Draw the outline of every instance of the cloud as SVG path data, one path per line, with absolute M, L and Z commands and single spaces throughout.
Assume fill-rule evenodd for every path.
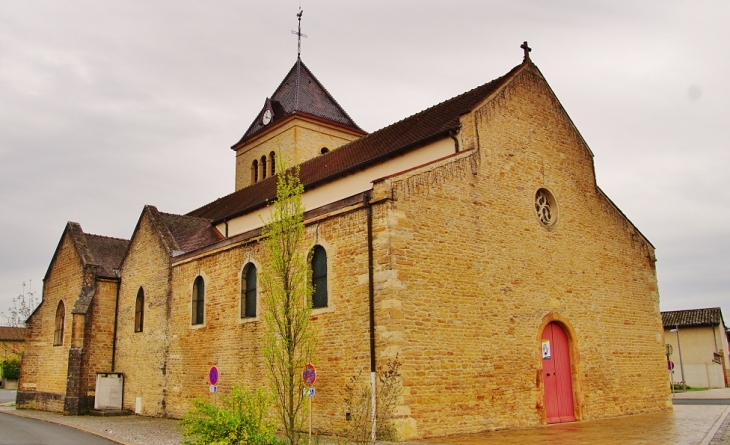
M 406 1 L 345 2 L 331 0 L 303 5 L 303 59 L 358 124 L 370 132 L 496 78 L 522 61 L 521 43 L 527 40 L 533 48 L 531 55 L 595 154 L 597 182 L 657 248 L 659 282 L 663 309 L 723 305 L 730 260 L 725 257 L 730 231 L 728 168 L 730 157 L 726 105 L 730 96 L 730 60 L 723 46 L 730 38 L 725 20 L 730 14 L 728 2 L 637 2 L 519 1 L 499 4 L 470 0 L 452 2 Z M 190 1 L 102 2 L 33 0 L 4 3 L 0 15 L 0 244 L 0 309 L 7 306 L 25 280 L 39 284 L 67 220 L 78 221 L 87 232 L 129 238 L 144 204 L 154 204 L 166 212 L 185 213 L 234 190 L 234 156 L 229 147 L 237 141 L 296 58 L 296 0 L 262 3 L 224 1 L 204 3 Z

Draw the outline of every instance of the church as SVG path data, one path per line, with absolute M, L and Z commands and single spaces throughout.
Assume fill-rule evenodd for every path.
M 145 205 L 129 241 L 89 234 L 76 222 L 67 223 L 45 276 L 42 303 L 28 320 L 29 333 L 17 398 L 17 407 L 83 414 L 95 406 L 97 373 L 119 373 L 123 377 L 122 406 L 141 415 L 181 418 L 197 397 L 211 397 L 208 370 L 215 365 L 219 373 L 218 392 L 228 393 L 234 384 L 253 389 L 267 382 L 261 353 L 265 310 L 257 275 L 268 266 L 262 256 L 262 219 L 267 221 L 282 158 L 299 166 L 312 282 L 316 283 L 312 319 L 318 332 L 316 396 L 313 400 L 313 427 L 323 433 L 338 433 L 348 421 L 340 396 L 348 378 L 398 356 L 403 390 L 396 411 L 398 434 L 403 440 L 671 410 L 653 246 L 597 185 L 591 151 L 523 44 L 523 61 L 497 78 L 372 133 L 363 132 L 299 57 L 235 144 L 235 191 L 180 216 Z

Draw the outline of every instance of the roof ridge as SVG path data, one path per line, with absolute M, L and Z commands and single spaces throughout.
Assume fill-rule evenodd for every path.
M 181 217 L 195 219 L 207 222 L 211 222 L 212 220 L 208 218 L 201 217 L 188 215 L 186 214 L 178 214 L 166 212 L 162 212 L 158 210 L 158 213 L 161 215 L 168 216 Z
M 304 63 L 301 59 L 299 59 L 301 64 L 307 71 L 312 78 L 317 84 L 327 95 L 334 103 L 345 116 L 354 124 L 357 129 L 363 130 L 357 124 L 349 115 L 343 107 L 339 103 L 335 98 L 313 73 Z
M 519 64 L 503 75 L 475 87 L 465 92 L 444 100 L 427 108 L 424 109 L 402 119 L 365 135 L 337 148 L 337 150 L 362 141 L 366 141 L 372 137 L 377 137 L 379 133 L 386 130 L 391 127 L 398 125 L 405 121 L 416 118 L 417 116 L 425 114 L 433 109 L 443 105 L 451 101 L 456 101 L 465 96 L 472 94 L 478 89 L 487 87 L 489 85 L 512 74 L 515 70 L 524 64 Z M 305 161 L 298 165 L 305 165 L 317 159 L 334 153 L 336 149 L 325 154 Z
M 109 239 L 121 241 L 129 241 L 131 240 L 127 239 L 115 237 L 103 235 L 93 234 L 89 233 L 85 233 L 84 232 L 85 236 L 89 236 L 99 238 Z
M 294 111 L 299 110 L 299 98 L 301 85 L 300 81 L 301 77 L 301 70 L 302 62 L 299 56 L 295 65 L 296 67 L 295 86 L 295 90 Z
M 481 88 L 484 88 L 496 81 L 505 78 L 513 73 L 518 68 L 524 64 L 520 64 L 511 69 L 510 71 L 503 75 L 484 83 L 462 93 L 443 100 L 435 104 L 391 124 L 387 125 L 349 143 L 347 145 L 357 141 L 364 140 L 373 135 L 379 132 L 401 123 L 405 121 L 426 113 L 433 109 L 451 101 L 456 101 L 460 98 L 472 94 L 477 90 Z

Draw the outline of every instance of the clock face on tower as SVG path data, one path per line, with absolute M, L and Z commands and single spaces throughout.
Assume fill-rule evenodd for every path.
M 272 118 L 272 111 L 267 109 L 264 113 L 262 119 L 262 121 L 264 125 L 268 125 L 271 122 Z

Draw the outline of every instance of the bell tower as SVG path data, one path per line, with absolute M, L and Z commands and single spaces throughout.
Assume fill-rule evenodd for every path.
M 289 165 L 295 165 L 333 150 L 366 134 L 349 116 L 316 78 L 301 60 L 301 12 L 296 15 L 300 21 L 299 32 L 291 31 L 299 36 L 297 61 L 270 98 L 266 98 L 260 111 L 240 140 L 231 147 L 236 153 L 236 172 L 235 187 L 236 191 L 272 176 L 277 172 L 277 157 L 286 157 Z
M 300 57 L 270 98 L 266 98 L 262 108 L 241 139 L 231 147 L 236 153 L 236 191 L 271 176 L 276 172 L 277 156 L 287 156 L 289 165 L 296 165 L 314 157 L 335 149 L 366 134 L 347 114 L 321 84 L 302 61 Z

